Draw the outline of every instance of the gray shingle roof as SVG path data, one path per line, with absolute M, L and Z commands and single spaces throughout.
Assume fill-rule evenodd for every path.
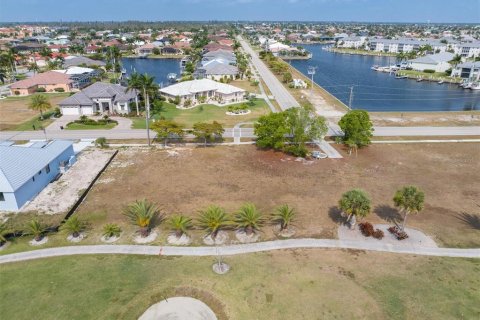
M 64 140 L 54 140 L 42 148 L 42 144 L 34 144 L 29 147 L 0 145 L 0 192 L 14 192 L 68 148 L 72 146 L 73 142 Z
M 63 100 L 59 104 L 60 106 L 65 105 L 71 106 L 72 105 L 93 105 L 95 102 L 91 99 L 98 98 L 108 98 L 113 99 L 113 103 L 120 102 L 125 102 L 135 98 L 136 94 L 137 94 L 135 90 L 126 92 L 125 93 L 126 87 L 121 86 L 116 84 L 112 84 L 101 82 L 95 82 L 95 83 L 85 88 L 81 91 Z
M 84 64 L 88 66 L 93 66 L 91 65 L 100 66 L 106 66 L 105 62 L 97 60 L 94 60 L 86 57 L 80 56 L 75 56 L 77 57 L 69 58 L 65 59 L 64 63 L 63 64 L 65 68 L 67 68 L 71 66 L 78 66 Z

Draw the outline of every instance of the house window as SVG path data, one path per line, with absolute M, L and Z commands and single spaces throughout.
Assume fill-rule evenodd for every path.
M 35 177 L 33 175 L 32 179 L 34 183 L 35 181 Z
M 48 163 L 47 166 L 45 168 L 46 173 L 48 174 L 50 172 L 50 168 Z
M 5 201 L 4 193 L 2 192 L 0 192 L 0 201 Z
M 41 170 L 37 173 L 40 175 L 41 175 L 42 171 Z

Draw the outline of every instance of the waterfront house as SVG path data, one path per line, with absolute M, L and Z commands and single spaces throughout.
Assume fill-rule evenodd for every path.
M 169 46 L 169 45 L 161 48 L 160 51 L 162 55 L 181 55 L 183 54 L 183 50 L 180 49 L 173 46 Z
M 238 69 L 236 66 L 216 60 L 211 60 L 205 62 L 197 67 L 195 74 L 195 78 L 208 78 L 214 80 L 219 80 L 226 77 L 231 78 L 235 78 L 238 74 Z
M 480 41 L 475 41 L 471 42 L 463 43 L 458 43 L 453 45 L 453 49 L 455 53 L 467 58 L 478 57 L 480 56 Z
M 409 61 L 407 62 L 407 66 L 417 71 L 431 70 L 435 70 L 435 72 L 444 72 L 452 67 L 449 61 L 453 60 L 455 54 L 448 52 L 441 53 L 423 56 Z
M 134 101 L 138 93 L 135 90 L 126 92 L 126 87 L 121 86 L 116 84 L 112 84 L 100 82 L 95 82 L 95 83 L 87 87 L 73 95 L 61 101 L 59 104 L 62 114 L 67 115 L 92 115 L 96 113 L 113 114 L 127 114 L 131 112 L 130 105 Z
M 32 94 L 40 90 L 47 92 L 53 92 L 57 91 L 70 92 L 74 89 L 75 85 L 74 80 L 70 79 L 69 75 L 53 71 L 49 71 L 37 74 L 27 79 L 18 81 L 14 83 L 10 86 L 10 90 L 12 95 L 18 95 L 23 96 Z
M 74 81 L 73 88 L 83 88 L 91 83 L 92 79 L 96 78 L 100 76 L 100 71 L 96 69 L 89 68 L 83 67 L 73 66 L 63 70 L 53 70 L 53 71 L 64 74 L 68 75 L 72 81 Z
M 137 55 L 142 55 L 140 56 L 153 54 L 154 49 L 159 47 L 152 43 L 148 43 L 144 45 L 139 47 L 134 50 Z
M 17 211 L 26 203 L 32 199 L 46 187 L 49 183 L 57 178 L 59 174 L 63 172 L 75 162 L 75 157 L 73 147 L 71 141 L 56 140 L 48 142 L 46 141 L 32 142 L 21 145 L 15 145 L 11 141 L 0 142 L 0 211 Z M 62 201 L 62 199 L 55 199 L 55 201 Z
M 480 77 L 480 62 L 475 62 L 468 61 L 470 62 L 465 62 L 457 65 L 452 69 L 452 73 L 451 76 L 454 77 L 458 77 L 466 79 L 479 79 Z
M 397 53 L 406 53 L 414 51 L 418 51 L 422 46 L 426 46 L 428 45 L 432 47 L 432 51 L 438 53 L 445 52 L 448 48 L 447 44 L 443 43 L 436 39 L 430 39 L 422 40 L 402 38 L 398 39 L 371 38 L 368 42 L 367 48 L 372 51 L 380 52 Z
M 206 97 L 206 103 L 216 101 L 221 104 L 228 103 L 240 102 L 244 100 L 245 90 L 231 85 L 218 82 L 208 79 L 201 79 L 199 80 L 185 81 L 160 89 L 160 93 L 167 98 L 174 99 L 178 96 L 183 104 L 186 100 L 191 100 L 193 105 L 197 104 L 200 97 Z

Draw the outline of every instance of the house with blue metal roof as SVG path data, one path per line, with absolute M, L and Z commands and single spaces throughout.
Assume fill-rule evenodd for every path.
M 22 145 L 16 145 L 11 142 L 7 141 L 0 143 L 0 211 L 17 211 L 26 203 L 32 199 L 69 167 L 75 162 L 75 155 L 72 141 L 58 140 L 52 141 L 44 141 L 32 142 Z

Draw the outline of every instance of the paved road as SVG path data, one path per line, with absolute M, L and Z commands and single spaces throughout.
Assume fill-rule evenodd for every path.
M 374 136 L 385 136 L 389 137 L 394 136 L 480 136 L 480 127 L 476 126 L 467 126 L 465 127 L 375 127 Z M 48 139 L 70 139 L 74 140 L 81 139 L 94 139 L 100 137 L 104 137 L 108 139 L 146 139 L 146 130 L 140 129 L 119 129 L 115 130 L 56 130 L 46 131 Z M 36 131 L 0 131 L 0 140 L 20 140 L 43 139 L 45 138 L 43 131 L 38 130 Z M 248 138 L 254 138 L 253 128 L 225 128 L 224 138 L 230 138 L 236 136 Z M 338 128 L 330 126 L 327 135 L 332 136 L 339 135 L 340 133 Z M 157 134 L 151 130 L 151 136 L 152 138 Z
M 292 107 L 298 107 L 299 105 L 295 99 L 275 76 L 268 68 L 260 59 L 256 53 L 244 39 L 240 36 L 237 37 L 244 51 L 251 56 L 251 62 L 255 67 L 280 106 L 282 110 L 285 110 Z
M 218 247 L 218 252 L 216 247 L 185 247 L 136 245 L 94 245 L 62 247 L 42 249 L 0 256 L 0 264 L 5 263 L 23 261 L 51 257 L 75 255 L 100 254 L 116 254 L 182 256 L 215 256 L 219 254 L 226 256 L 284 249 L 315 248 L 331 248 L 352 249 L 417 255 L 451 257 L 474 258 L 480 258 L 480 249 L 437 248 L 408 245 L 394 245 L 382 243 L 369 243 L 358 241 L 345 241 L 329 239 L 291 239 L 287 240 L 281 240 L 261 242 L 249 244 L 230 245 Z

